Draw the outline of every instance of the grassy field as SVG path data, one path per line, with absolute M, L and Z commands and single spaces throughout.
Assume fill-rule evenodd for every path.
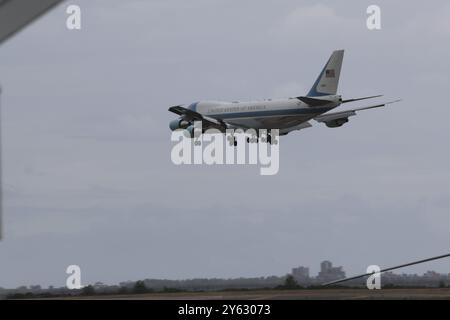
M 143 300 L 219 300 L 227 299 L 248 300 L 302 300 L 343 299 L 358 300 L 373 299 L 375 300 L 384 299 L 445 299 L 450 300 L 450 289 L 432 288 L 423 288 L 419 289 L 384 289 L 378 290 L 356 289 L 331 289 L 309 290 L 267 290 L 220 292 L 192 292 L 170 293 L 129 294 L 125 295 L 91 296 L 74 297 L 69 299 L 115 299 L 120 300 L 124 299 Z

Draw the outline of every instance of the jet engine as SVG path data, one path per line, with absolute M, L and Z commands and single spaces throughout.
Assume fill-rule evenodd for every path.
M 349 119 L 347 118 L 341 118 L 332 120 L 326 121 L 324 121 L 327 127 L 332 128 L 340 127 L 349 121 Z
M 183 129 L 187 128 L 190 124 L 190 123 L 182 118 L 177 118 L 179 119 L 173 120 L 169 123 L 169 128 L 173 131 L 179 129 Z

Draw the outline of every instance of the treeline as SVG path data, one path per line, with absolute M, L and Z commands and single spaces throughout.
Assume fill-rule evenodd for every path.
M 215 291 L 226 290 L 242 290 L 271 289 L 283 283 L 285 277 L 279 277 L 273 276 L 271 277 L 247 278 L 225 279 L 214 278 L 210 279 L 169 280 L 163 279 L 146 279 L 144 280 L 123 282 L 118 285 L 106 285 L 100 282 L 86 286 L 81 289 L 74 289 L 70 290 L 64 287 L 58 288 L 41 289 L 39 286 L 33 286 L 29 288 L 23 286 L 16 289 L 5 289 L 0 292 L 0 298 L 13 299 L 44 298 L 82 296 L 130 294 L 156 293 L 189 292 Z
M 26 287 L 21 287 L 19 291 L 9 290 L 4 290 L 3 298 L 10 299 L 62 298 L 80 296 L 122 295 L 129 294 L 173 293 L 177 292 L 234 291 L 261 290 L 315 290 L 335 288 L 346 289 L 362 288 L 365 286 L 357 285 L 337 285 L 333 286 L 309 285 L 299 285 L 292 275 L 288 275 L 284 277 L 249 278 L 227 279 L 202 279 L 180 280 L 161 280 L 151 279 L 141 280 L 134 282 L 130 281 L 111 286 L 105 285 L 101 283 L 86 286 L 78 290 L 70 290 L 66 288 L 40 289 L 36 289 L 32 291 L 26 291 Z M 394 288 L 431 288 L 428 286 L 383 284 L 383 289 Z M 437 287 L 444 288 L 450 288 L 446 283 L 440 282 Z
M 182 280 L 150 279 L 142 280 L 147 288 L 152 288 L 156 290 L 161 290 L 165 288 L 177 288 L 181 290 L 206 290 L 204 291 L 212 290 L 235 289 L 240 289 L 244 288 L 249 289 L 272 288 L 282 284 L 286 277 L 269 276 L 269 277 L 239 278 L 228 279 L 212 278 L 203 278 Z M 129 288 L 133 286 L 134 282 L 122 282 L 119 286 Z

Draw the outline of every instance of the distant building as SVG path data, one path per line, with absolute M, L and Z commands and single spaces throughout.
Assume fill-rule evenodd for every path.
M 320 265 L 321 267 L 321 271 L 326 272 L 331 269 L 332 269 L 332 262 L 327 260 L 323 261 L 322 261 Z
M 441 277 L 442 276 L 438 273 L 434 271 L 426 271 L 428 272 L 424 273 L 423 277 L 424 277 L 430 280 L 439 280 Z
M 323 261 L 321 264 L 321 269 L 317 277 L 317 280 L 321 282 L 328 282 L 345 278 L 345 273 L 343 269 L 343 267 L 333 267 L 332 262 L 330 261 Z
M 309 269 L 308 267 L 298 266 L 300 267 L 294 268 L 292 270 L 292 275 L 299 284 L 305 284 L 310 282 Z

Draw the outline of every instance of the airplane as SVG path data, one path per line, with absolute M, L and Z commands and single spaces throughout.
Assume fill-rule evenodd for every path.
M 262 129 L 279 129 L 279 135 L 286 135 L 292 131 L 305 129 L 311 127 L 310 120 L 314 120 L 319 123 L 323 123 L 328 127 L 333 128 L 340 127 L 349 121 L 349 117 L 355 116 L 357 111 L 365 110 L 382 107 L 401 100 L 391 101 L 359 108 L 335 112 L 328 112 L 343 104 L 368 99 L 377 98 L 383 95 L 377 95 L 343 100 L 341 95 L 337 94 L 338 85 L 344 53 L 344 50 L 336 50 L 331 55 L 309 92 L 305 96 L 301 96 L 282 99 L 271 99 L 259 101 L 242 102 L 238 101 L 231 102 L 217 101 L 200 101 L 189 104 L 170 107 L 169 111 L 176 114 L 180 117 L 171 121 L 168 127 L 173 131 L 179 129 L 186 129 L 192 138 L 194 134 L 194 121 L 201 121 L 203 132 L 212 127 L 223 133 L 227 129 L 253 129 L 257 130 Z M 266 142 L 271 143 L 270 131 L 268 133 Z

